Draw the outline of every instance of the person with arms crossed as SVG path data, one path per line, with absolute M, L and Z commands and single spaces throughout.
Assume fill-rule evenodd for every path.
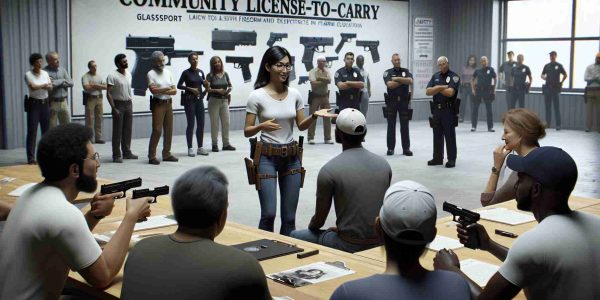
M 346 108 L 352 108 L 360 110 L 361 94 L 365 86 L 364 80 L 359 69 L 353 66 L 354 62 L 354 54 L 351 52 L 347 52 L 344 57 L 345 66 L 336 71 L 334 81 L 339 90 L 339 91 L 336 95 L 336 104 L 339 110 L 340 111 Z
M 49 75 L 52 81 L 53 89 L 49 92 L 50 108 L 50 128 L 51 128 L 59 124 L 65 124 L 70 122 L 70 113 L 68 105 L 68 89 L 73 87 L 73 81 L 67 71 L 60 66 L 60 60 L 57 52 L 52 51 L 52 52 L 47 53 L 46 57 L 47 65 L 44 69 Z
M 326 66 L 327 64 L 325 57 L 322 56 L 317 58 L 317 68 L 313 68 L 309 73 L 309 79 L 311 87 L 311 91 L 309 93 L 309 113 L 311 114 L 320 109 L 330 109 L 331 107 L 329 101 L 329 91 L 328 86 L 331 82 L 329 70 Z M 329 119 L 323 119 L 324 139 L 324 144 L 333 144 L 331 136 L 331 123 Z M 316 122 L 314 121 L 308 130 L 308 144 L 315 144 L 314 139 L 316 128 Z
M 386 111 L 387 115 L 387 155 L 393 155 L 396 142 L 396 135 L 395 131 L 396 125 L 396 115 L 400 120 L 400 130 L 403 154 L 407 156 L 412 156 L 413 154 L 410 148 L 409 123 L 410 117 L 410 96 L 413 80 L 412 75 L 409 70 L 405 68 L 401 68 L 401 59 L 399 54 L 392 54 L 392 60 L 393 68 L 386 70 L 383 75 L 383 79 L 387 89 Z
M 532 77 L 531 72 L 528 66 L 523 64 L 524 60 L 524 56 L 520 53 L 517 57 L 517 65 L 512 69 L 513 83 L 513 89 L 511 105 L 511 109 L 516 107 L 518 101 L 520 109 L 525 107 L 525 94 L 529 93 L 530 88 L 532 83 Z
M 93 193 L 97 187 L 96 173 L 99 166 L 99 156 L 91 143 L 92 131 L 82 125 L 73 123 L 60 125 L 48 131 L 41 139 L 37 154 L 39 165 L 44 181 L 28 189 L 20 196 L 10 214 L 0 240 L 0 299 L 59 299 L 70 269 L 79 273 L 91 285 L 98 288 L 106 288 L 120 270 L 127 254 L 130 239 L 136 222 L 149 216 L 152 198 L 126 199 L 126 212 L 121 224 L 105 247 L 101 249 L 91 232 L 101 219 L 111 214 L 115 197 L 121 196 L 121 193 L 103 195 L 95 194 L 91 203 L 91 208 L 85 215 L 72 203 L 80 192 Z
M 85 109 L 85 121 L 86 127 L 94 129 L 94 139 L 96 144 L 103 144 L 106 142 L 102 138 L 103 97 L 102 90 L 106 90 L 107 86 L 105 82 L 103 82 L 102 78 L 97 72 L 97 66 L 96 61 L 92 60 L 88 62 L 88 72 L 82 76 L 82 85 L 84 90 L 83 93 Z
M 584 75 L 584 79 L 587 83 L 585 91 L 586 115 L 586 132 L 594 130 L 600 133 L 600 52 L 598 52 L 595 57 L 595 63 L 587 67 Z

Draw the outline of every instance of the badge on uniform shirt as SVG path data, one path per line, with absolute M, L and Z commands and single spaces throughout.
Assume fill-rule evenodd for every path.
M 488 69 L 486 73 L 489 74 L 490 74 L 490 70 Z
M 404 71 L 402 73 L 402 77 L 405 77 L 406 75 Z
M 353 77 L 357 77 L 357 73 L 355 72 L 353 72 Z
M 526 71 L 525 67 L 524 69 L 523 67 L 522 72 L 525 73 Z
M 339 72 L 336 72 L 335 74 L 335 78 L 338 78 L 339 76 Z
M 383 75 L 384 77 L 384 78 L 388 76 L 388 71 L 385 71 Z
M 453 79 L 454 83 L 458 83 L 459 81 L 459 77 L 458 76 L 454 76 Z
M 512 66 L 513 68 L 516 67 L 516 64 L 513 64 Z
M 450 76 L 446 77 L 446 83 L 450 83 L 450 77 L 448 77 Z
M 555 70 L 558 70 L 558 65 L 556 65 L 555 68 Z

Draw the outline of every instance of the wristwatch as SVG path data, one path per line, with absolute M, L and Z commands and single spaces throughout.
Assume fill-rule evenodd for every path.
M 314 114 L 313 115 L 312 113 L 311 118 L 314 120 L 318 119 L 318 116 Z
M 492 173 L 496 175 L 499 175 L 500 174 L 500 170 L 494 166 L 492 168 Z

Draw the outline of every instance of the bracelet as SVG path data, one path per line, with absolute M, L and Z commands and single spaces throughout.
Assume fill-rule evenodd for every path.
M 311 118 L 314 120 L 318 119 L 318 116 L 313 113 L 312 115 L 311 113 Z

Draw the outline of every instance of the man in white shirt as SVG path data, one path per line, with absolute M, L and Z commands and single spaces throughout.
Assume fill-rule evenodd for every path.
M 331 107 L 329 101 L 329 91 L 328 87 L 331 82 L 331 77 L 328 68 L 326 68 L 327 63 L 325 56 L 317 57 L 317 68 L 312 69 L 309 73 L 309 78 L 311 89 L 309 96 L 309 113 L 313 113 L 318 110 L 323 109 L 330 109 Z M 324 140 L 325 144 L 333 144 L 331 136 L 331 122 L 329 119 L 323 118 Z M 308 131 L 308 144 L 315 144 L 314 139 L 316 128 L 316 122 L 313 122 Z
M 86 127 L 94 129 L 94 139 L 96 144 L 103 144 L 106 142 L 102 138 L 102 125 L 103 107 L 102 103 L 103 99 L 102 90 L 106 90 L 107 87 L 101 76 L 97 72 L 97 65 L 95 61 L 92 60 L 88 62 L 88 69 L 89 71 L 82 76 L 82 84 L 84 91 L 83 93 L 85 109 L 85 121 Z
M 527 299 L 600 299 L 600 225 L 600 218 L 584 212 L 571 210 L 568 205 L 568 199 L 576 183 L 578 174 L 574 160 L 560 148 L 550 147 L 541 147 L 532 151 L 526 156 L 508 155 L 507 166 L 518 173 L 518 180 L 515 186 L 517 206 L 520 210 L 530 211 L 539 223 L 536 227 L 520 236 L 509 250 L 491 239 L 482 225 L 474 224 L 466 227 L 458 225 L 458 236 L 462 243 L 475 242 L 469 236 L 468 232 L 475 230 L 479 242 L 477 247 L 491 253 L 504 263 L 483 289 L 471 281 L 472 298 L 485 299 L 512 299 L 523 288 Z M 458 272 L 466 277 L 460 270 L 457 256 L 450 251 L 440 250 L 434 261 L 434 268 Z
M 164 68 L 164 54 L 160 51 L 156 51 L 152 53 L 153 69 L 148 72 L 147 76 L 149 88 L 153 96 L 151 98 L 152 122 L 152 132 L 149 144 L 149 152 L 148 156 L 150 164 L 157 165 L 161 163 L 156 157 L 156 149 L 164 128 L 163 147 L 162 155 L 163 161 L 176 162 L 179 160 L 170 152 L 172 139 L 173 123 L 172 96 L 176 94 L 177 90 L 170 71 Z
M 111 214 L 114 203 L 114 198 L 122 193 L 104 195 L 96 194 L 91 203 L 91 209 L 84 214 L 72 203 L 80 191 L 91 193 L 97 189 L 96 171 L 99 166 L 99 156 L 91 143 L 92 131 L 82 125 L 73 123 L 60 125 L 48 131 L 40 141 L 37 156 L 40 168 L 44 181 L 26 190 L 11 210 L 0 239 L 0 299 L 59 299 L 70 269 L 79 272 L 93 287 L 106 288 L 121 268 L 126 255 L 134 226 L 138 220 L 150 216 L 150 208 L 148 202 L 153 198 L 127 199 L 127 209 L 121 224 L 111 239 L 102 251 L 90 231 L 97 225 L 100 219 Z

